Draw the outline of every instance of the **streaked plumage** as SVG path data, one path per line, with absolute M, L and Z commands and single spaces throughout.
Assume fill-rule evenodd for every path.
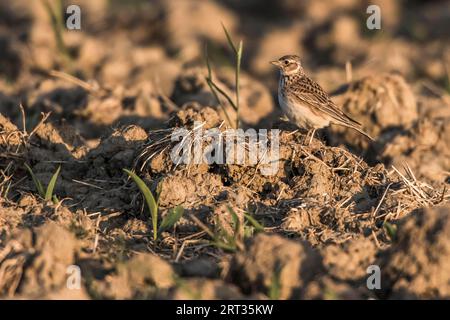
M 311 138 L 312 139 L 315 130 L 334 124 L 345 126 L 353 129 L 364 135 L 371 140 L 374 140 L 368 134 L 363 131 L 360 123 L 354 120 L 344 113 L 330 98 L 321 86 L 307 76 L 302 67 L 299 57 L 294 55 L 286 55 L 275 61 L 270 62 L 280 68 L 281 77 L 280 78 L 278 92 L 278 98 L 280 106 L 290 121 L 299 126 L 313 131 Z

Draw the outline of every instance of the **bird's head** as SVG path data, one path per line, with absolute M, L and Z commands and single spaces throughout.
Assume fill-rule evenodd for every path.
M 280 69 L 282 75 L 304 74 L 304 72 L 299 56 L 295 55 L 286 55 L 274 61 L 269 62 L 272 64 L 276 66 Z

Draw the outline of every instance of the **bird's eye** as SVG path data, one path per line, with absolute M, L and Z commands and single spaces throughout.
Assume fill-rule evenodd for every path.
M 286 59 L 284 62 L 284 65 L 288 65 L 289 63 L 288 59 L 287 61 Z

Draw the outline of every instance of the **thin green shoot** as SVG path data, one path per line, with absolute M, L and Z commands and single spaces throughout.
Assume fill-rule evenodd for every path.
M 72 58 L 66 45 L 64 41 L 63 34 L 65 29 L 63 17 L 63 0 L 58 0 L 54 1 L 55 7 L 54 9 L 48 0 L 41 0 L 42 3 L 51 21 L 53 31 L 57 47 L 62 59 L 65 64 L 69 64 L 72 62 Z
M 61 166 L 58 167 L 56 171 L 51 178 L 47 187 L 45 190 L 41 182 L 36 176 L 32 170 L 31 167 L 26 164 L 25 165 L 25 166 L 31 176 L 40 197 L 41 197 L 46 201 L 51 201 L 56 204 L 59 202 L 58 198 L 53 194 L 55 186 L 56 186 L 57 179 L 60 172 Z
M 240 86 L 239 81 L 240 75 L 241 63 L 243 47 L 243 42 L 242 40 L 240 41 L 237 50 L 230 35 L 223 23 L 222 22 L 222 26 L 227 38 L 228 43 L 229 45 L 232 49 L 234 53 L 235 57 L 235 88 L 236 86 L 235 93 L 235 97 L 236 101 L 235 105 L 235 109 L 237 113 L 236 127 L 239 128 L 239 90 Z
M 231 216 L 231 221 L 230 225 L 232 228 L 232 234 L 221 224 L 219 217 L 215 216 L 214 222 L 216 227 L 214 232 L 209 228 L 195 216 L 191 216 L 192 220 L 212 239 L 209 243 L 211 245 L 224 250 L 232 252 L 243 249 L 244 239 L 253 235 L 254 231 L 259 232 L 263 231 L 265 229 L 252 217 L 244 212 L 245 221 L 242 224 L 236 212 L 231 207 L 227 207 L 228 211 Z
M 55 173 L 53 175 L 47 187 L 44 200 L 49 201 L 54 198 L 53 193 L 56 183 L 58 176 L 60 172 L 61 166 L 59 166 Z
M 281 271 L 279 267 L 276 267 L 272 275 L 271 284 L 269 288 L 268 296 L 270 300 L 279 300 L 281 295 L 281 278 L 280 280 Z
M 239 128 L 240 123 L 239 120 L 239 107 L 240 85 L 240 76 L 241 64 L 243 48 L 243 44 L 242 39 L 239 43 L 238 47 L 236 48 L 228 31 L 224 25 L 222 24 L 223 29 L 227 39 L 228 43 L 234 54 L 235 70 L 235 101 L 225 92 L 216 85 L 212 79 L 212 75 L 211 68 L 208 55 L 207 50 L 205 50 L 206 62 L 208 70 L 208 75 L 206 78 L 209 87 L 214 96 L 224 111 L 228 121 L 231 123 L 230 118 L 226 112 L 224 107 L 219 98 L 218 93 L 224 97 L 229 103 L 236 112 L 236 128 Z
M 123 169 L 136 184 L 141 192 L 150 211 L 153 233 L 153 240 L 157 240 L 160 234 L 174 226 L 182 216 L 184 212 L 184 208 L 182 206 L 178 206 L 170 210 L 164 218 L 158 229 L 158 204 L 159 196 L 161 192 L 161 184 L 158 185 L 156 199 L 150 190 L 143 180 L 133 172 L 127 169 Z
M 141 192 L 145 200 L 150 212 L 153 230 L 153 239 L 157 241 L 158 231 L 157 224 L 158 224 L 157 220 L 158 216 L 158 205 L 152 193 L 143 180 L 133 172 L 127 169 L 123 169 L 136 184 Z
M 386 221 L 387 222 L 384 222 L 383 226 L 386 232 L 391 241 L 395 241 L 397 237 L 397 227 L 394 225 Z
M 205 58 L 208 72 L 208 76 L 206 77 L 206 81 L 212 93 L 216 100 L 219 104 L 223 111 L 227 119 L 228 123 L 232 124 L 232 122 L 229 116 L 225 106 L 222 102 L 217 93 L 216 90 L 220 93 L 225 97 L 226 97 L 232 107 L 235 108 L 234 104 L 227 94 L 226 94 L 213 82 L 212 77 L 212 73 L 209 58 L 207 51 L 207 47 L 205 47 Z
M 264 231 L 264 227 L 253 217 L 249 214 L 248 213 L 244 213 L 244 216 L 246 219 L 253 227 L 258 234 L 258 232 L 262 232 Z
M 158 229 L 158 233 L 161 234 L 162 232 L 167 230 L 174 226 L 182 216 L 184 212 L 184 208 L 182 206 L 178 205 L 177 207 L 170 209 L 168 213 L 162 221 L 161 224 Z

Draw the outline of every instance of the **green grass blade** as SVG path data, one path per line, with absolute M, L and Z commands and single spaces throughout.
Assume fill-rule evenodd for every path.
M 262 232 L 264 231 L 264 227 L 253 217 L 250 215 L 246 213 L 244 213 L 244 216 L 250 224 L 254 227 L 256 232 Z
M 231 119 L 230 118 L 227 112 L 225 107 L 219 97 L 215 89 L 215 87 L 219 89 L 213 82 L 212 79 L 212 73 L 207 50 L 207 46 L 205 46 L 205 59 L 208 71 L 208 75 L 205 79 L 210 89 L 210 90 L 218 103 L 222 109 L 229 124 L 232 125 Z
M 237 107 L 235 103 L 233 101 L 229 96 L 227 93 L 226 93 L 212 81 L 213 80 L 208 78 L 207 81 L 211 83 L 211 84 L 214 88 L 216 90 L 223 96 L 226 98 L 226 99 L 230 104 L 235 111 L 237 111 Z
M 242 55 L 243 49 L 243 42 L 242 39 L 239 43 L 239 45 L 238 50 L 236 55 L 237 59 L 237 62 L 238 70 L 240 70 L 241 64 Z
M 62 0 L 55 1 L 55 11 L 48 0 L 41 0 L 44 6 L 48 16 L 50 19 L 54 35 L 58 50 L 63 56 L 66 59 L 70 59 L 70 55 L 67 47 L 64 41 L 63 37 L 64 27 L 64 23 L 62 14 Z
M 239 128 L 239 108 L 240 100 L 239 102 L 240 90 L 240 80 L 239 82 L 240 77 L 241 61 L 243 48 L 243 44 L 242 39 L 239 44 L 238 50 L 236 56 L 236 72 L 235 76 L 236 96 L 236 109 L 237 113 L 236 122 L 236 128 Z
M 280 270 L 277 268 L 276 268 L 273 273 L 271 281 L 271 284 L 269 288 L 268 296 L 270 300 L 279 300 L 281 295 L 281 289 Z
M 182 216 L 184 212 L 184 208 L 181 206 L 177 206 L 169 211 L 168 213 L 161 223 L 161 224 L 158 230 L 158 234 L 172 227 Z
M 207 78 L 206 80 L 209 87 L 211 91 L 215 97 L 215 98 L 218 102 L 220 106 L 224 112 L 225 115 L 229 124 L 231 125 L 232 123 L 230 118 L 225 108 L 216 93 L 213 86 L 212 87 L 211 81 Z
M 153 195 L 150 190 L 142 179 L 138 177 L 135 173 L 129 170 L 125 169 L 123 169 L 133 180 L 136 184 L 143 195 L 148 207 L 150 211 L 152 221 L 153 231 L 153 237 L 155 241 L 157 238 L 157 220 L 158 210 L 157 203 Z
M 205 59 L 207 67 L 208 73 L 208 78 L 211 79 L 212 79 L 212 72 L 210 63 L 209 58 L 207 45 L 205 45 Z
M 47 201 L 50 201 L 52 198 L 54 189 L 61 167 L 60 165 L 52 177 L 47 187 L 45 194 L 45 198 L 43 198 Z
M 225 34 L 226 34 L 227 40 L 229 44 L 229 45 L 232 49 L 237 56 L 238 51 L 235 46 L 232 40 L 230 35 L 229 35 L 228 31 L 224 25 L 225 24 L 221 23 Z
M 384 226 L 385 229 L 387 234 L 391 241 L 395 241 L 397 237 L 397 230 L 396 226 L 388 222 L 384 222 L 383 226 Z
M 208 84 L 216 99 L 224 110 L 225 111 L 224 107 L 221 102 L 217 94 L 216 90 L 222 95 L 225 97 L 232 107 L 236 110 L 236 107 L 234 103 L 230 97 L 220 88 L 213 82 L 212 77 L 212 71 L 206 45 L 205 48 L 205 59 L 207 67 L 208 73 L 206 80 Z
M 228 243 L 226 244 L 229 245 L 233 247 L 236 247 L 236 241 L 235 234 L 230 234 L 223 226 L 218 217 L 216 216 L 214 220 L 217 227 L 217 235 L 215 236 L 216 242 Z
M 163 181 L 161 180 L 157 185 L 155 192 L 156 198 L 156 202 L 158 206 L 159 202 L 160 195 L 162 191 Z
M 36 177 L 31 168 L 26 163 L 25 166 L 30 174 L 38 192 L 41 197 L 44 197 L 45 195 L 44 189 L 41 183 L 37 177 Z
M 228 206 L 227 208 L 232 217 L 233 225 L 234 238 L 235 240 L 238 236 L 240 231 L 240 221 L 236 213 L 235 212 L 232 208 Z

